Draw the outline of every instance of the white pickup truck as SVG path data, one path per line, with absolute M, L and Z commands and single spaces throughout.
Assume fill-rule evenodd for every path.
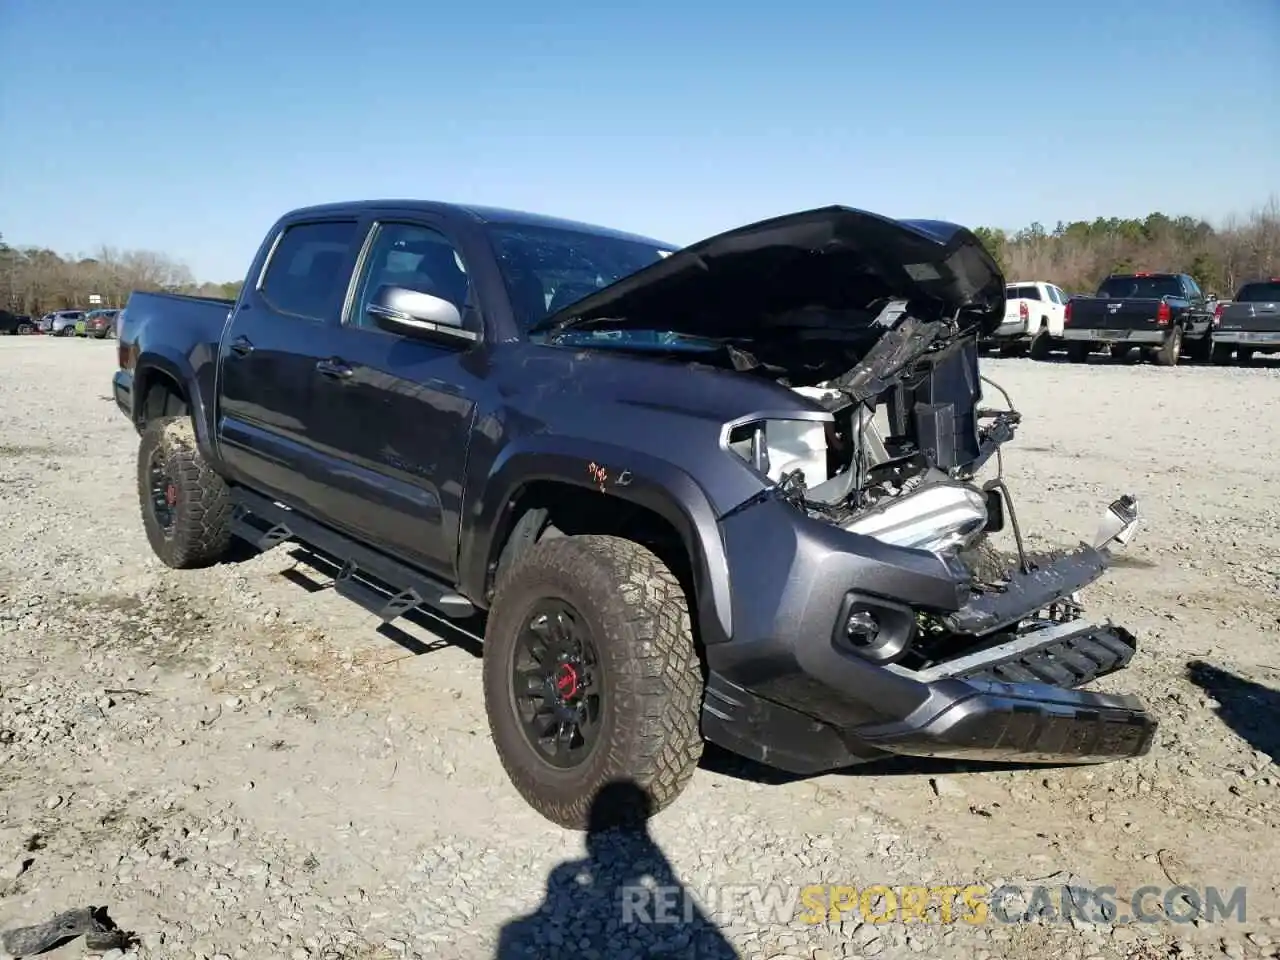
M 1021 355 L 1029 351 L 1033 359 L 1043 359 L 1062 342 L 1065 306 L 1069 296 L 1057 286 L 1043 281 L 1022 281 L 1007 284 L 1004 321 L 991 336 L 990 343 L 1001 348 L 1004 355 Z

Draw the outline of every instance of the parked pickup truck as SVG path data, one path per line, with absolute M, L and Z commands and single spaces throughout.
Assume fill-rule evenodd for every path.
M 1280 353 L 1280 277 L 1244 283 L 1231 302 L 1219 305 L 1213 320 L 1213 360 L 1217 363 L 1229 363 L 1233 355 L 1245 363 L 1249 362 L 1255 353 Z
M 1099 286 L 1095 296 L 1088 298 L 1071 298 L 1066 305 L 1063 336 L 1067 343 L 1068 358 L 1075 363 L 1086 362 L 1090 353 L 1099 346 L 1106 345 L 1113 356 L 1123 359 L 1135 345 L 1141 349 L 1145 357 L 1165 366 L 1175 365 L 1184 352 L 1194 359 L 1209 360 L 1211 348 L 1212 302 L 1202 293 L 1193 278 L 1185 274 L 1167 273 L 1110 274 Z
M 792 773 L 812 773 L 896 754 L 1041 762 L 1097 762 L 1147 753 L 1156 724 L 1138 699 L 1078 689 L 1130 662 L 1137 641 L 1121 626 L 1084 619 L 1075 594 L 1100 576 L 1139 520 L 1132 497 L 1113 501 L 1096 538 L 1051 560 L 998 554 L 987 537 L 1015 520 L 1001 479 L 980 486 L 973 476 L 1015 432 L 1018 413 L 980 408 L 977 341 L 1002 321 L 1005 280 L 971 231 L 938 221 L 898 221 L 841 206 L 796 213 L 723 233 L 686 248 L 599 227 L 507 211 L 405 201 L 325 205 L 287 213 L 265 235 L 237 301 L 134 292 L 119 327 L 116 403 L 141 434 L 136 473 L 143 525 L 155 555 L 175 569 L 211 564 L 226 556 L 233 535 L 264 549 L 294 539 L 338 569 L 333 589 L 388 621 L 419 607 L 444 617 L 483 619 L 483 693 L 495 748 L 518 792 L 550 821 L 580 830 L 599 787 L 626 778 L 647 793 L 650 815 L 673 802 L 695 770 L 706 740 Z
M 1018 355 L 1029 351 L 1033 359 L 1044 360 L 1062 338 L 1065 308 L 1068 297 L 1058 286 L 1042 281 L 1025 281 L 1009 284 L 1005 290 L 1006 302 L 1003 321 L 990 338 L 990 342 L 1000 346 L 1006 355 Z

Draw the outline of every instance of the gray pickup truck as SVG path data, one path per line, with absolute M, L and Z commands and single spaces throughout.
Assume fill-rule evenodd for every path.
M 698 766 L 704 741 L 791 773 L 810 774 L 895 755 L 1049 763 L 1091 763 L 1146 754 L 1157 724 L 1138 698 L 1081 688 L 1128 665 L 1138 640 L 1120 625 L 1086 617 L 1077 593 L 1100 578 L 1139 520 L 1132 497 L 1112 502 L 1094 539 L 1049 558 L 1028 554 L 1002 473 L 980 482 L 976 474 L 1014 435 L 1020 414 L 983 403 L 976 342 L 1004 317 L 1005 280 L 974 234 L 960 226 L 830 206 L 747 225 L 687 247 L 540 215 L 424 201 L 365 201 L 290 211 L 264 234 L 236 301 L 134 292 L 121 319 L 114 398 L 139 433 L 137 485 L 143 525 L 155 555 L 172 568 L 202 567 L 226 557 L 233 536 L 265 550 L 291 539 L 331 562 L 334 592 L 391 621 L 419 607 L 453 620 L 484 614 L 482 687 L 494 746 L 517 791 L 553 823 L 582 829 L 603 785 L 625 779 L 644 791 L 655 813 L 674 800 Z M 1018 557 L 1002 557 L 987 536 L 1010 528 Z
M 1244 283 L 1231 302 L 1220 306 L 1213 319 L 1213 362 L 1221 364 L 1229 363 L 1234 357 L 1245 363 L 1249 362 L 1255 353 L 1270 354 L 1280 352 L 1280 277 Z

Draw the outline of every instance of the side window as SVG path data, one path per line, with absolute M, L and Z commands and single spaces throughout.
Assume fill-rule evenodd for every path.
M 272 254 L 259 290 L 264 300 L 277 312 L 323 321 L 340 310 L 349 277 L 346 267 L 357 235 L 356 221 L 332 221 L 297 224 L 287 228 Z
M 1049 300 L 1055 304 L 1059 304 L 1062 302 L 1059 297 L 1057 288 L 1050 284 L 1046 284 L 1045 289 L 1048 295 Z
M 441 232 L 421 225 L 404 223 L 384 223 L 374 226 L 375 234 L 359 276 L 351 313 L 346 322 L 352 326 L 369 329 L 380 329 L 366 311 L 381 286 L 395 286 L 430 294 L 451 301 L 463 315 L 468 329 L 474 329 L 473 318 L 467 318 L 467 307 L 471 304 L 470 285 L 463 259 L 454 244 Z
M 1193 300 L 1202 299 L 1203 295 L 1194 280 L 1189 276 L 1185 276 L 1184 281 L 1189 298 Z

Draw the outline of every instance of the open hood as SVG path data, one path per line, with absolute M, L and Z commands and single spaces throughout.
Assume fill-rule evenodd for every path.
M 689 246 L 546 317 L 531 332 L 559 330 L 654 330 L 740 342 L 795 337 L 841 341 L 877 340 L 885 328 L 871 330 L 887 301 L 908 301 L 908 312 L 925 321 L 957 319 L 960 329 L 990 334 L 1003 320 L 1005 281 L 997 265 L 971 231 L 952 223 L 928 220 L 896 220 L 844 206 L 831 206 L 770 219 L 731 230 Z

